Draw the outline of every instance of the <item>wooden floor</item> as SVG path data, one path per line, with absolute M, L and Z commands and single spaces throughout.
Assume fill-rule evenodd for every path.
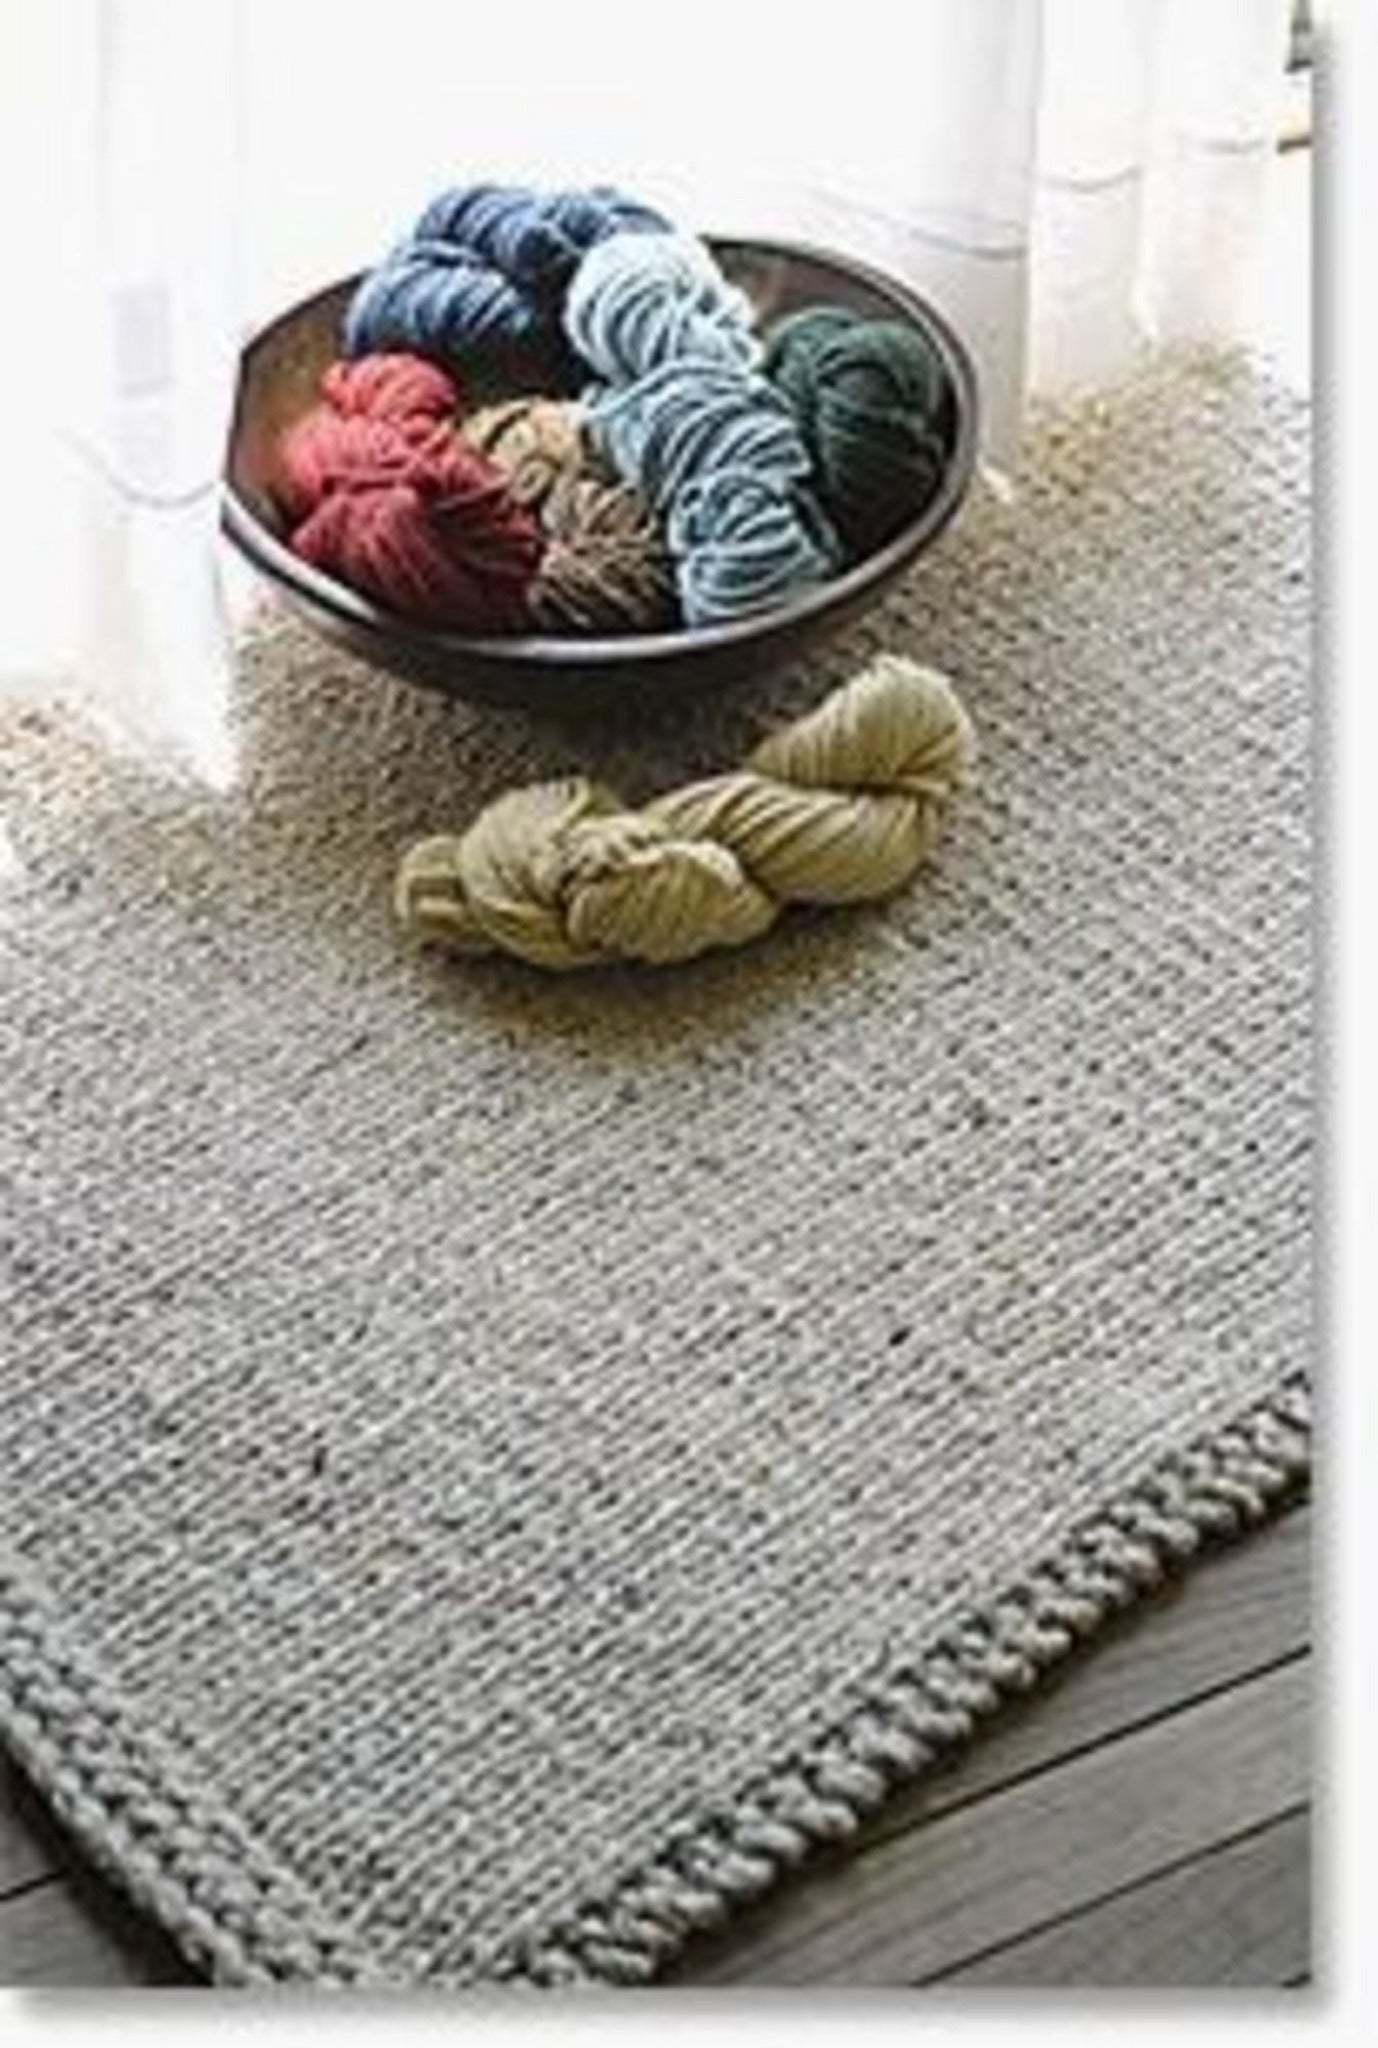
M 1310 1682 L 1309 1511 L 1302 1506 L 1241 1544 L 1225 1549 L 1113 1626 L 1030 1699 L 1008 1710 L 958 1759 L 893 1801 L 848 1855 L 825 1859 L 684 1960 L 673 1981 L 688 1984 L 960 1984 L 1081 1987 L 1292 1986 L 1310 1981 Z M 11 1986 L 170 1985 L 196 1981 L 171 1947 L 86 1868 L 16 1772 L 0 1765 L 0 1982 Z

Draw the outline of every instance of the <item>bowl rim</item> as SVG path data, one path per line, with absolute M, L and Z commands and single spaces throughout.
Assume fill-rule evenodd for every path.
M 967 348 L 941 313 L 913 287 L 865 262 L 820 245 L 783 238 L 705 233 L 702 238 L 713 251 L 811 263 L 849 276 L 889 302 L 896 315 L 922 327 L 937 346 L 955 391 L 955 440 L 938 489 L 922 510 L 882 547 L 849 568 L 780 605 L 712 625 L 608 636 L 464 635 L 416 621 L 382 607 L 306 562 L 276 537 L 241 496 L 224 467 L 220 480 L 220 524 L 227 536 L 261 573 L 297 592 L 347 625 L 384 636 L 393 646 L 413 649 L 419 657 L 578 667 L 631 665 L 741 647 L 844 605 L 887 579 L 949 524 L 969 488 L 979 444 L 980 408 L 975 370 Z M 360 271 L 311 292 L 255 329 L 242 345 L 233 416 L 237 422 L 246 363 L 256 351 L 323 301 L 352 290 L 367 272 Z

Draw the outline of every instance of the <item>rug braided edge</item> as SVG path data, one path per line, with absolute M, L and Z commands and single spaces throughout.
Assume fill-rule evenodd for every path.
M 712 1816 L 679 1827 L 659 1858 L 629 1873 L 605 1898 L 577 1903 L 566 1916 L 465 1970 L 408 1980 L 443 1988 L 502 1982 L 547 1987 L 649 1984 L 701 1933 L 718 1928 L 802 1866 L 822 1846 L 850 1840 L 890 1795 L 969 1743 L 987 1720 L 1204 1551 L 1244 1536 L 1302 1496 L 1311 1471 L 1311 1408 L 1306 1374 L 1298 1373 L 1216 1432 L 1163 1455 L 1095 1515 L 1074 1526 L 1028 1573 L 977 1614 L 867 1680 L 862 1705 L 810 1749 L 742 1789 L 728 1822 Z M 210 1802 L 184 1789 L 175 1765 L 130 1736 L 127 1708 L 66 1649 L 39 1596 L 0 1558 L 0 1738 L 83 1847 L 217 1984 L 229 1987 L 291 1982 L 360 1989 L 390 1981 L 342 1928 L 331 1925 L 304 1888 Z

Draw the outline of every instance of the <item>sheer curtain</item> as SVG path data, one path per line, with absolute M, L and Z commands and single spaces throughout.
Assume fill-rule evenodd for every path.
M 623 183 L 699 228 L 796 234 L 852 250 L 911 280 L 947 313 L 972 347 L 983 389 L 988 459 L 1011 459 L 1027 394 L 1112 380 L 1154 336 L 1233 340 L 1249 328 L 1282 84 L 1289 0 L 857 0 L 813 10 L 706 0 L 683 12 L 607 0 L 477 10 L 449 0 L 396 0 L 369 12 L 308 0 L 0 0 L 0 183 L 8 309 L 0 322 L 0 406 L 8 467 L 0 617 L 0 688 L 75 676 L 121 731 L 190 749 L 210 774 L 222 752 L 213 717 L 223 643 L 216 589 L 215 483 L 237 348 L 245 332 L 296 294 L 373 259 L 438 187 L 475 177 Z

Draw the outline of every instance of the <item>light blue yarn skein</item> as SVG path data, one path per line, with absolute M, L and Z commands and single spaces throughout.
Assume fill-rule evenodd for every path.
M 763 378 L 737 364 L 689 359 L 664 363 L 648 375 L 620 388 L 594 390 L 585 398 L 590 443 L 667 521 L 667 538 L 675 563 L 682 612 L 689 624 L 709 624 L 765 608 L 833 573 L 841 557 L 841 546 L 806 483 L 811 458 L 789 407 Z
M 682 612 L 691 625 L 727 620 L 758 611 L 826 578 L 837 568 L 838 545 L 827 521 L 807 494 L 788 487 L 768 472 L 730 465 L 690 481 L 677 496 L 668 525 L 668 544 L 677 564 L 677 581 Z
M 811 456 L 788 404 L 764 378 L 731 364 L 692 360 L 666 362 L 641 379 L 619 387 L 595 387 L 585 395 L 587 433 L 594 448 L 664 516 L 678 493 L 690 479 L 724 466 L 750 467 L 784 482 L 806 479 L 811 469 Z
M 633 382 L 662 366 L 689 358 L 754 367 L 762 360 L 762 345 L 752 330 L 753 309 L 747 295 L 727 280 L 703 244 L 686 235 L 616 232 L 591 247 L 572 275 L 564 305 L 564 330 L 570 344 L 601 380 L 615 384 Z

